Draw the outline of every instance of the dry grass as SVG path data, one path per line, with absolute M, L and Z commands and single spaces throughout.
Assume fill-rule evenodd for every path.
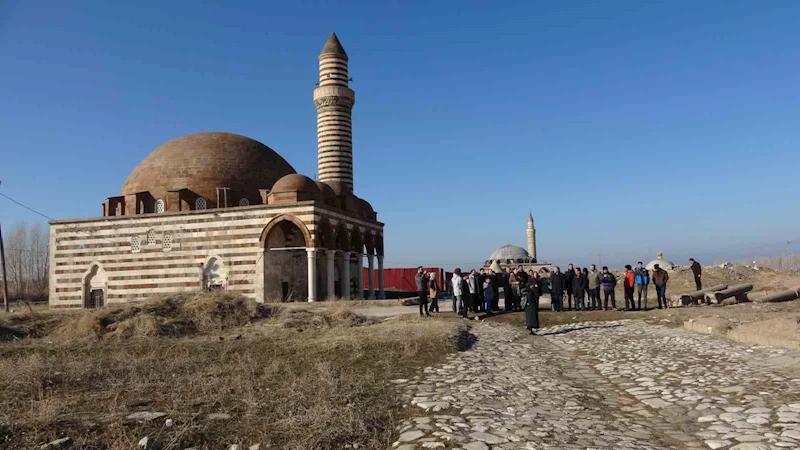
M 69 435 L 80 449 L 131 449 L 142 436 L 152 436 L 168 449 L 221 449 L 233 444 L 261 444 L 263 448 L 310 449 L 340 448 L 355 442 L 363 448 L 387 448 L 391 444 L 402 407 L 389 379 L 404 377 L 456 350 L 457 340 L 465 332 L 457 322 L 442 320 L 392 320 L 379 323 L 362 317 L 343 306 L 300 308 L 275 307 L 268 311 L 259 311 L 254 304 L 241 304 L 236 298 L 203 296 L 157 299 L 148 303 L 66 317 L 49 338 L 7 342 L 0 345 L 0 385 L 6 387 L 0 394 L 0 448 L 30 448 Z M 167 428 L 163 418 L 146 424 L 129 421 L 124 418 L 134 411 L 166 412 L 175 424 Z M 220 412 L 232 415 L 230 420 L 209 421 L 205 415 Z

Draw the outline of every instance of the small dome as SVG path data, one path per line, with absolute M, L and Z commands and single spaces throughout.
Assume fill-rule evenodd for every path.
M 121 195 L 128 195 L 140 192 L 148 192 L 156 199 L 167 198 L 167 192 L 185 188 L 207 199 L 216 199 L 216 187 L 230 187 L 238 197 L 251 198 L 259 198 L 259 189 L 267 188 L 284 175 L 295 173 L 291 165 L 273 150 L 258 141 L 235 134 L 219 132 L 204 132 L 186 135 L 167 142 L 154 150 L 130 173 L 121 190 Z
M 316 184 L 321 192 L 325 198 L 336 198 L 336 194 L 332 188 L 327 184 L 326 183 L 321 181 L 317 181 Z
M 300 174 L 290 174 L 281 178 L 272 186 L 271 193 L 299 192 L 313 194 L 320 194 L 320 189 L 316 182 L 308 177 Z
M 505 260 L 510 259 L 514 260 L 521 259 L 530 258 L 529 253 L 524 249 L 520 247 L 512 245 L 505 245 L 500 247 L 493 251 L 489 257 L 489 260 Z
M 360 211 L 365 215 L 369 215 L 374 214 L 374 210 L 371 205 L 370 203 L 363 199 L 357 197 L 357 202 L 359 205 Z
M 674 269 L 677 266 L 670 261 L 663 259 L 663 252 L 657 252 L 656 259 L 651 261 L 646 265 L 646 269 L 651 271 L 654 270 L 654 264 L 658 264 L 661 269 L 670 270 Z

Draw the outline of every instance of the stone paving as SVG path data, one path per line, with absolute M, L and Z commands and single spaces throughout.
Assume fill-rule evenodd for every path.
M 707 336 L 637 321 L 574 324 L 543 329 L 537 337 L 503 324 L 481 322 L 471 328 L 478 341 L 470 350 L 451 356 L 443 366 L 426 368 L 423 374 L 409 380 L 395 380 L 405 394 L 411 418 L 404 420 L 393 448 L 401 450 L 424 448 L 458 448 L 468 450 L 505 449 L 705 449 L 764 450 L 800 447 L 800 358 L 797 353 L 771 347 L 738 345 Z

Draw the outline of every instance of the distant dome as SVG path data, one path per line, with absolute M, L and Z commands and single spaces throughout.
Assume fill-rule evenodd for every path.
M 236 198 L 260 199 L 259 189 L 269 188 L 277 179 L 296 172 L 291 165 L 273 150 L 259 142 L 244 136 L 221 132 L 202 132 L 180 137 L 163 144 L 148 155 L 129 175 L 122 188 L 122 196 L 148 191 L 155 199 L 167 198 L 168 191 L 187 189 L 209 200 L 216 199 L 216 187 L 229 187 Z
M 663 259 L 663 252 L 658 252 L 656 259 L 651 261 L 646 265 L 646 269 L 651 271 L 654 270 L 654 264 L 658 264 L 661 269 L 670 270 L 674 269 L 676 266 L 670 261 Z
M 504 245 L 494 250 L 491 254 L 488 259 L 491 260 L 523 259 L 530 258 L 528 251 L 520 247 L 512 245 Z

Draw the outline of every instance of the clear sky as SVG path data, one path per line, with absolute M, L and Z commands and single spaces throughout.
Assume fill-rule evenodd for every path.
M 429 265 L 475 267 L 497 246 L 511 242 L 524 247 L 527 211 L 535 217 L 540 260 L 585 265 L 598 259 L 615 266 L 653 258 L 657 251 L 682 264 L 690 255 L 703 262 L 788 251 L 783 241 L 799 239 L 800 83 L 800 3 L 792 1 L 647 2 L 637 1 L 576 2 L 362 1 L 141 2 L 0 0 L 0 191 L 54 218 L 98 216 L 105 197 L 117 195 L 127 174 L 154 148 L 172 138 L 197 131 L 227 131 L 253 137 L 281 153 L 300 173 L 316 176 L 315 112 L 312 100 L 319 50 L 334 30 L 348 53 L 357 103 L 353 111 L 356 194 L 369 200 L 385 224 L 387 266 Z M 7 226 L 19 220 L 45 221 L 0 197 L 0 221 Z

